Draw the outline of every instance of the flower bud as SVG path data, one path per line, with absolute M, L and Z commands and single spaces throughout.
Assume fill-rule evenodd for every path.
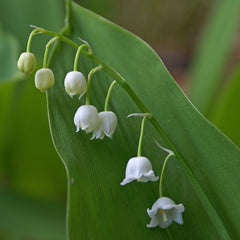
M 103 111 L 98 114 L 99 118 L 99 123 L 97 127 L 93 132 L 93 135 L 91 139 L 95 139 L 93 138 L 99 139 L 97 138 L 103 139 L 105 135 L 110 138 L 112 138 L 112 136 L 117 126 L 117 119 L 116 114 L 110 111 Z
M 34 54 L 29 52 L 23 52 L 20 56 L 18 62 L 17 61 L 17 65 L 19 69 L 19 70 L 26 74 L 30 74 L 35 69 L 36 65 L 36 59 Z
M 71 98 L 74 95 L 80 94 L 79 100 L 81 97 L 81 96 L 85 94 L 87 90 L 87 85 L 86 80 L 84 76 L 81 72 L 77 71 L 72 71 L 68 73 L 67 74 L 64 82 L 65 90 Z
M 44 91 L 53 86 L 54 82 L 54 75 L 51 69 L 47 68 L 42 68 L 36 72 L 35 79 L 35 85 L 39 90 Z
M 79 107 L 75 114 L 74 119 L 74 123 L 76 127 L 76 132 L 78 132 L 80 128 L 83 130 L 85 130 L 87 133 L 93 131 L 97 127 L 99 119 L 98 116 L 98 112 L 96 108 L 94 106 L 90 105 L 83 105 Z

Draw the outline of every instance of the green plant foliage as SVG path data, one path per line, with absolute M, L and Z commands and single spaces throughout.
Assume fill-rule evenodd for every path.
M 65 197 L 65 190 L 66 188 L 64 170 L 62 166 L 58 164 L 58 157 L 51 142 L 48 126 L 47 117 L 47 113 L 45 105 L 45 96 L 37 91 L 34 86 L 34 74 L 28 76 L 21 74 L 17 67 L 17 61 L 21 51 L 26 51 L 26 42 L 31 29 L 28 24 L 42 24 L 58 31 L 62 25 L 64 17 L 63 9 L 64 3 L 57 0 L 34 1 L 28 0 L 19 1 L 11 0 L 0 0 L 0 7 L 1 11 L 0 18 L 0 60 L 1 64 L 0 71 L 0 108 L 1 112 L 0 117 L 0 186 L 29 195 L 41 198 L 62 199 Z M 31 49 L 37 57 L 39 67 L 42 62 L 43 54 L 46 42 L 46 37 L 38 35 L 38 39 L 33 39 L 33 45 Z
M 230 82 L 229 86 L 227 88 L 219 99 L 214 107 L 211 115 L 209 116 L 211 121 L 217 126 L 233 140 L 236 144 L 240 145 L 240 127 L 239 129 L 240 115 L 239 109 L 240 97 L 239 93 L 240 85 L 240 67 L 238 66 L 235 72 L 229 82 Z
M 153 143 L 152 137 L 156 138 L 162 145 L 170 148 L 175 151 L 177 157 L 169 160 L 164 181 L 164 194 L 173 199 L 178 203 L 182 202 L 186 209 L 184 216 L 184 226 L 173 224 L 170 228 L 171 239 L 238 239 L 240 235 L 238 220 L 240 216 L 239 205 L 240 194 L 239 189 L 239 182 L 240 152 L 238 148 L 195 109 L 171 77 L 155 52 L 144 42 L 137 37 L 103 18 L 73 3 L 72 8 L 73 39 L 80 44 L 78 37 L 88 41 L 96 56 L 115 69 L 125 78 L 134 91 L 153 115 L 161 126 L 166 135 L 161 137 L 154 127 L 147 121 L 143 144 L 143 155 L 151 159 L 155 172 L 159 175 L 165 154 Z M 90 140 L 90 135 L 83 132 L 76 133 L 73 121 L 74 114 L 78 107 L 85 102 L 76 98 L 71 99 L 64 90 L 63 81 L 66 74 L 73 69 L 75 50 L 68 46 L 60 44 L 56 47 L 52 58 L 51 67 L 55 74 L 56 82 L 53 88 L 48 90 L 48 109 L 51 132 L 55 146 L 65 166 L 68 177 L 68 206 L 67 227 L 69 240 L 82 239 L 169 239 L 167 232 L 161 228 L 149 229 L 145 227 L 150 220 L 147 214 L 146 209 L 151 207 L 158 197 L 158 186 L 157 182 L 144 184 L 135 182 L 123 187 L 119 185 L 124 177 L 125 167 L 129 158 L 136 156 L 140 125 L 139 118 L 125 119 L 128 114 L 141 111 L 124 90 L 118 85 L 114 87 L 109 108 L 117 114 L 119 123 L 113 139 L 95 140 Z M 105 72 L 101 71 L 93 76 L 91 92 L 91 103 L 102 112 L 107 89 L 112 80 Z M 79 70 L 86 75 L 96 65 L 85 56 L 80 56 Z
M 0 17 L 0 22 L 2 23 L 2 27 L 16 36 L 20 44 L 20 47 L 26 46 L 27 35 L 25 34 L 29 32 L 29 25 L 33 24 L 36 25 L 41 25 L 45 27 L 49 27 L 57 31 L 61 28 L 63 21 L 63 7 L 64 5 L 63 1 L 55 0 L 48 1 L 48 0 L 35 1 L 27 0 L 15 1 L 17 0 L 1 0 L 0 5 L 0 9 L 2 9 Z M 34 49 L 39 53 L 39 48 L 37 47 Z
M 40 24 L 58 31 L 63 23 L 64 15 L 63 2 L 58 0 L 43 0 L 39 1 L 23 0 L 19 1 L 13 0 L 0 0 L 0 7 L 1 10 L 0 19 L 0 112 L 0 188 L 17 192 L 40 199 L 59 199 L 62 203 L 65 198 L 66 186 L 66 181 L 63 167 L 59 163 L 58 157 L 51 142 L 48 126 L 44 94 L 39 93 L 34 87 L 34 76 L 27 77 L 19 72 L 17 68 L 17 60 L 21 52 L 26 50 L 26 42 L 31 29 L 29 24 Z M 27 199 L 14 196 L 9 197 L 7 192 L 1 191 L 0 196 L 1 213 L 0 222 L 0 240 L 44 239 L 59 240 L 64 239 L 64 214 L 65 210 L 63 204 L 58 215 L 59 209 L 53 207 L 54 203 L 48 206 L 48 202 L 43 204 L 39 204 L 35 207 Z M 46 42 L 44 41 L 46 37 L 39 36 L 39 41 L 33 40 L 32 49 L 37 57 L 38 63 L 41 63 Z M 51 208 L 56 212 L 56 217 L 51 217 Z
M 0 83 L 10 79 L 24 77 L 19 72 L 16 65 L 18 52 L 19 52 L 19 45 L 15 37 L 8 33 L 5 33 L 0 27 L 0 61 L 1 65 L 0 76 Z
M 0 132 L 1 130 L 0 139 L 0 175 L 1 183 L 4 181 L 5 177 L 5 165 L 3 159 L 3 157 L 5 149 L 6 144 L 5 146 L 6 141 L 4 132 L 6 128 L 6 124 L 8 120 L 9 110 L 9 105 L 10 105 L 13 88 L 12 85 L 14 84 L 10 83 L 12 84 L 6 84 L 3 88 L 3 85 L 1 85 L 0 90 L 0 107 L 1 111 L 0 124 Z
M 48 126 L 45 102 L 43 98 L 44 95 L 35 89 L 33 79 L 29 79 L 16 83 L 1 85 L 0 90 L 0 105 L 2 113 L 0 120 L 0 153 L 1 177 L 8 187 L 15 190 L 23 192 L 29 195 L 37 196 L 41 198 L 54 198 L 59 197 L 63 198 L 65 194 L 65 187 L 66 187 L 63 167 L 58 164 L 58 159 L 51 142 Z
M 1 213 L 0 224 L 0 234 L 1 240 L 14 240 L 31 239 L 54 240 L 63 240 L 65 235 L 64 220 L 64 215 L 65 211 L 64 206 L 58 203 L 39 201 L 31 199 L 18 195 L 4 191 L 0 191 L 0 209 Z
M 219 84 L 222 79 L 226 65 L 229 59 L 229 55 L 232 51 L 231 47 L 236 35 L 236 32 L 239 25 L 239 16 L 240 0 L 233 0 L 231 1 L 216 1 L 214 5 L 213 11 L 208 21 L 203 33 L 202 38 L 198 46 L 197 51 L 193 60 L 193 65 L 190 74 L 190 85 L 189 94 L 193 103 L 202 113 L 206 115 L 210 112 L 213 100 L 214 100 Z

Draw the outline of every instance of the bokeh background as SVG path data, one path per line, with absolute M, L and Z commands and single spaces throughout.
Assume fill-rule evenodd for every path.
M 16 65 L 19 54 L 25 50 L 28 36 L 31 30 L 30 24 L 41 26 L 51 30 L 60 31 L 64 23 L 64 2 L 59 0 L 44 0 L 40 1 L 20 0 L 0 0 L 0 7 L 0 173 L 0 240 L 25 239 L 64 239 L 65 227 L 66 178 L 64 168 L 52 144 L 48 125 L 45 94 L 38 91 L 34 87 L 33 75 L 26 77 L 18 72 Z M 145 40 L 159 54 L 169 71 L 180 86 L 205 116 L 215 124 L 237 144 L 240 145 L 240 130 L 239 126 L 240 114 L 238 109 L 240 82 L 240 69 L 238 64 L 240 56 L 240 37 L 239 18 L 236 12 L 236 3 L 228 4 L 215 0 L 122 0 L 77 0 L 76 2 L 129 30 Z M 38 36 L 33 39 L 32 51 L 36 54 L 40 68 L 47 38 L 43 36 Z

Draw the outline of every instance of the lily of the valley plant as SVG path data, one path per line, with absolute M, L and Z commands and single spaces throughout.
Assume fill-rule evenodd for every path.
M 78 47 L 74 62 L 74 70 L 67 73 L 64 82 L 65 93 L 72 97 L 79 94 L 79 99 L 86 94 L 86 104 L 79 106 L 74 116 L 73 122 L 76 127 L 76 132 L 83 131 L 87 133 L 92 133 L 92 139 L 102 139 L 106 136 L 112 138 L 117 126 L 117 115 L 112 111 L 108 110 L 109 101 L 112 90 L 117 81 L 113 80 L 109 87 L 105 102 L 104 111 L 98 112 L 98 109 L 94 105 L 90 104 L 90 96 L 91 80 L 93 75 L 104 68 L 101 64 L 90 71 L 86 80 L 85 76 L 78 69 L 78 59 L 81 52 L 84 48 L 88 50 L 88 55 L 93 55 L 93 51 L 87 42 L 84 41 L 84 43 Z M 164 171 L 169 158 L 174 155 L 172 151 L 162 148 L 169 153 L 164 162 L 160 178 L 159 187 L 160 191 L 158 200 L 153 204 L 152 209 L 147 209 L 147 212 L 151 220 L 147 227 L 152 228 L 158 226 L 162 228 L 167 228 L 173 221 L 179 224 L 183 224 L 182 215 L 184 208 L 183 204 L 175 204 L 175 202 L 169 198 L 162 196 L 162 183 Z M 136 114 L 130 114 L 129 116 L 143 117 L 138 145 L 137 156 L 131 157 L 128 161 L 126 166 L 125 177 L 121 183 L 122 186 L 135 181 L 143 183 L 159 181 L 159 177 L 155 176 L 152 165 L 149 159 L 141 154 L 143 139 L 144 128 L 146 119 L 153 117 L 150 113 L 138 113 Z M 45 91 L 53 86 L 55 80 L 53 71 L 47 67 L 47 60 L 49 48 L 56 39 L 65 40 L 65 42 L 72 42 L 72 40 L 64 38 L 60 35 L 50 31 L 46 31 L 55 36 L 47 43 L 44 55 L 43 68 L 37 71 L 35 77 L 35 87 L 42 91 Z M 45 29 L 37 28 L 30 34 L 27 46 L 27 51 L 21 54 L 17 64 L 19 69 L 26 74 L 30 74 L 34 69 L 36 65 L 36 59 L 33 53 L 30 52 L 31 39 L 36 32 L 41 33 L 46 33 Z

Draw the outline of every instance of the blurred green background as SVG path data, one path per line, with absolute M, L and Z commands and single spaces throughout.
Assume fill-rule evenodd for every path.
M 30 24 L 39 26 L 56 31 L 60 31 L 64 24 L 64 2 L 59 0 L 44 0 L 40 1 L 20 0 L 0 0 L 0 142 L 0 239 L 64 239 L 65 227 L 66 176 L 64 168 L 52 144 L 48 125 L 45 94 L 35 89 L 33 74 L 27 77 L 18 72 L 16 65 L 19 54 L 25 50 L 28 36 L 31 30 Z M 238 106 L 240 99 L 239 91 L 240 87 L 240 67 L 238 63 L 240 56 L 240 50 L 239 43 L 240 39 L 239 30 L 238 1 L 234 1 L 229 4 L 225 1 L 201 0 L 105 0 L 77 0 L 79 4 L 90 9 L 138 35 L 154 48 L 161 58 L 174 78 L 204 115 L 230 137 L 234 142 L 240 146 L 240 129 L 238 125 L 240 117 Z M 33 39 L 32 51 L 36 54 L 40 68 L 47 37 L 38 36 Z M 29 223 L 32 227 L 29 233 Z

